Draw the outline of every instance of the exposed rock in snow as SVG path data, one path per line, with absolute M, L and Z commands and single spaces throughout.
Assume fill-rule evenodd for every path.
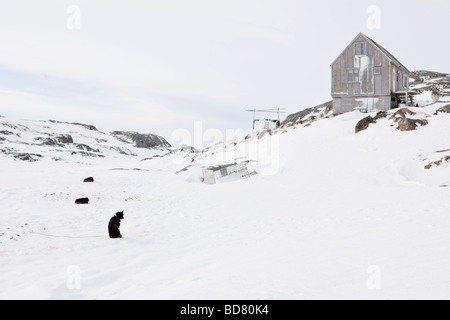
M 381 111 L 383 112 L 378 112 L 376 116 L 374 117 L 369 116 L 363 119 L 358 122 L 355 128 L 355 133 L 358 133 L 368 128 L 370 124 L 376 123 L 378 119 L 386 118 L 388 114 L 386 113 L 388 112 Z
M 76 144 L 76 148 L 84 151 L 93 152 L 99 153 L 100 151 L 101 150 L 91 148 L 90 146 L 83 144 Z
M 98 131 L 98 130 L 95 126 L 91 125 L 84 124 L 80 123 L 75 123 L 65 122 L 53 120 L 49 120 L 49 122 L 57 124 L 68 124 L 73 125 L 80 126 L 86 129 L 93 131 Z
M 142 134 L 135 132 L 119 131 L 115 131 L 110 134 L 121 141 L 132 144 L 133 142 L 136 148 L 144 148 L 148 149 L 164 147 L 165 149 L 172 146 L 163 138 L 159 136 L 151 134 Z
M 34 139 L 39 142 L 40 145 L 53 146 L 61 146 L 65 144 L 71 144 L 74 142 L 72 136 L 68 134 L 63 134 L 65 135 L 58 135 L 53 138 L 50 138 L 38 137 Z
M 373 117 L 369 116 L 363 119 L 358 122 L 355 128 L 355 133 L 358 133 L 362 131 L 367 129 L 371 123 L 375 123 L 376 121 Z
M 363 119 L 358 122 L 355 128 L 355 132 L 358 133 L 368 128 L 370 124 L 376 123 L 378 119 L 387 118 L 391 114 L 389 118 L 390 121 L 393 121 L 398 124 L 397 129 L 400 131 L 409 131 L 416 130 L 418 126 L 424 126 L 428 124 L 428 120 L 423 118 L 429 117 L 429 115 L 412 111 L 407 108 L 403 108 L 396 111 L 392 110 L 389 112 L 379 112 L 375 117 L 369 116 Z M 418 118 L 407 118 L 407 115 L 414 117 L 420 117 Z
M 388 119 L 393 120 L 396 122 L 398 122 L 402 119 L 406 118 L 407 115 L 411 115 L 412 116 L 417 114 L 407 108 L 403 108 L 394 112 L 394 114 Z
M 100 157 L 98 158 L 103 158 L 106 156 L 92 152 L 81 151 L 79 152 L 74 151 L 70 153 L 72 154 L 70 155 L 81 155 L 82 157 L 93 158 Z
M 393 120 L 394 122 L 398 123 L 398 125 L 397 129 L 400 131 L 411 131 L 416 130 L 418 126 L 424 126 L 428 124 L 428 121 L 425 119 L 415 119 L 407 118 L 407 115 L 412 116 L 418 115 L 417 114 L 417 113 L 410 110 L 411 109 L 406 108 L 402 108 L 402 109 L 396 111 L 389 119 L 389 120 Z
M 442 73 L 427 71 L 413 71 L 411 74 L 411 78 L 415 81 L 411 82 L 411 86 L 410 89 L 420 94 L 416 97 L 416 101 L 420 106 L 424 106 L 441 101 L 450 101 L 450 75 Z
M 445 157 L 444 157 L 441 159 L 437 161 L 430 163 L 424 167 L 426 170 L 430 170 L 433 166 L 439 167 L 437 166 L 443 165 L 441 164 L 445 161 L 446 162 L 450 162 L 450 155 Z
M 400 131 L 411 131 L 416 130 L 418 126 L 424 126 L 428 124 L 428 121 L 426 120 L 414 119 L 406 118 L 402 118 L 402 119 L 398 121 L 398 125 L 397 129 Z
M 56 137 L 57 142 L 61 143 L 62 144 L 69 144 L 74 142 L 72 136 L 68 134 L 64 134 L 66 135 L 60 135 Z
M 35 138 L 35 141 L 39 143 L 39 145 L 51 146 L 55 146 L 58 145 L 58 144 L 55 139 L 49 138 L 37 137 L 39 138 Z
M 285 121 L 281 122 L 281 127 L 287 127 L 294 126 L 298 124 L 307 124 L 315 121 L 322 118 L 327 118 L 333 116 L 333 108 L 332 101 L 330 101 L 315 107 L 306 109 L 296 113 L 288 116 Z
M 14 158 L 24 161 L 32 162 L 39 161 L 36 159 L 42 157 L 42 156 L 37 154 L 21 153 L 14 153 L 16 154 L 12 154 Z
M 435 113 L 434 115 L 438 115 L 440 113 L 450 113 L 450 104 L 448 105 L 447 105 L 438 109 Z

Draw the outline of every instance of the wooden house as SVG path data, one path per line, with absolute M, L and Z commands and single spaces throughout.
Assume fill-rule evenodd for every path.
M 399 107 L 400 104 L 413 104 L 413 96 L 415 93 L 409 91 L 409 79 L 410 71 L 386 49 L 362 33 L 360 33 L 347 47 L 337 59 L 332 64 L 332 86 L 333 108 L 334 114 L 340 114 L 355 110 L 359 110 L 363 112 L 384 111 Z

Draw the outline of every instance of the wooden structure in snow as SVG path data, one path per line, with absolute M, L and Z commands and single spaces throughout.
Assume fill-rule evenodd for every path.
M 386 111 L 398 107 L 402 104 L 407 105 L 413 105 L 415 92 L 409 91 L 409 81 L 410 71 L 388 51 L 380 45 L 362 33 L 360 33 L 348 46 L 344 51 L 332 64 L 332 83 L 333 113 L 338 114 L 358 110 L 365 112 L 380 111 Z
M 280 127 L 281 123 L 280 118 L 280 114 L 281 114 L 285 113 L 284 108 L 270 109 L 258 110 L 255 108 L 252 110 L 245 110 L 248 112 L 252 112 L 253 114 L 253 130 L 259 132 L 261 131 L 272 130 Z M 257 113 L 261 113 L 272 114 L 276 113 L 278 115 L 276 119 L 257 119 L 256 116 Z
M 243 179 L 250 178 L 249 172 L 248 171 L 246 161 L 241 163 L 237 163 L 226 165 L 218 166 L 214 166 L 208 167 L 203 169 L 203 176 L 205 184 L 215 184 L 219 182 L 223 182 Z

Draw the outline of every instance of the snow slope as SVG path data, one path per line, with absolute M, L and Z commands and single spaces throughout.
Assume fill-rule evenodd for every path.
M 202 153 L 188 154 L 181 152 L 141 162 L 144 156 L 107 155 L 103 158 L 91 158 L 85 163 L 63 154 L 64 161 L 54 161 L 48 156 L 36 162 L 23 162 L 8 156 L 0 156 L 1 177 L 0 182 L 1 223 L 0 229 L 0 299 L 54 299 L 339 299 L 450 298 L 450 232 L 450 202 L 449 191 L 450 179 L 450 162 L 427 170 L 423 167 L 449 150 L 450 114 L 433 115 L 442 104 L 419 109 L 429 116 L 429 124 L 410 132 L 399 132 L 388 119 L 383 119 L 356 135 L 355 124 L 368 115 L 356 112 L 317 121 L 306 127 L 301 125 L 269 134 L 249 136 L 246 140 L 215 145 Z M 251 169 L 258 173 L 249 179 L 210 186 L 201 183 L 198 171 L 201 165 L 226 163 L 231 160 L 253 160 Z M 107 238 L 107 222 L 114 213 L 125 209 L 125 219 L 122 224 L 123 239 L 113 240 Z M 374 278 L 371 270 L 379 270 L 379 285 L 376 289 L 366 284 Z M 90 205 L 74 205 L 74 199 L 87 195 L 91 200 Z M 96 183 L 86 184 L 81 180 L 92 175 Z
M 8 156 L 27 161 L 38 161 L 43 158 L 50 158 L 54 161 L 63 161 L 89 163 L 90 158 L 114 157 L 118 155 L 136 156 L 143 155 L 150 157 L 156 155 L 168 154 L 170 145 L 161 137 L 150 134 L 140 134 L 132 132 L 115 132 L 108 134 L 97 130 L 94 126 L 82 124 L 61 122 L 52 120 L 48 121 L 38 121 L 14 120 L 0 117 L 0 152 Z M 123 139 L 123 135 L 137 136 L 140 140 Z

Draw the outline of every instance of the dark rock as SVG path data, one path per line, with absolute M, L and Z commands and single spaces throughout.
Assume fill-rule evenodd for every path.
M 85 179 L 84 180 L 85 183 L 90 183 L 94 182 L 94 178 L 93 177 L 89 177 Z
M 407 118 L 403 118 L 398 121 L 398 125 L 397 129 L 400 131 L 411 131 L 416 130 L 418 125 L 423 126 L 427 125 L 428 123 L 428 121 L 426 120 L 412 119 Z
M 100 158 L 104 158 L 105 156 L 100 154 L 88 152 L 82 151 L 78 152 L 75 151 L 71 152 L 71 155 L 81 155 L 83 157 L 94 158 L 98 157 Z
M 35 140 L 40 142 L 40 145 L 53 146 L 58 145 L 58 144 L 55 139 L 50 138 L 46 138 L 38 137 L 40 138 L 36 138 Z
M 438 115 L 440 113 L 450 113 L 450 105 L 445 105 L 447 106 L 442 107 L 435 112 L 434 115 Z
M 54 146 L 64 144 L 69 144 L 73 143 L 73 139 L 72 136 L 67 134 L 68 135 L 60 135 L 55 138 L 47 138 L 39 137 L 34 140 L 39 141 L 40 141 L 40 145 Z
M 11 155 L 17 159 L 22 161 L 35 162 L 39 160 L 35 158 L 43 157 L 42 156 L 37 154 L 21 153 L 15 153 Z
M 75 204 L 88 204 L 89 202 L 89 198 L 82 198 L 75 200 Z
M 14 133 L 10 131 L 4 130 L 2 131 L 0 131 L 0 134 L 8 136 L 9 135 L 13 135 Z
M 135 132 L 115 131 L 110 134 L 119 140 L 126 143 L 134 143 L 136 148 L 145 148 L 150 149 L 162 147 L 165 148 L 171 146 L 164 138 L 156 135 L 150 134 L 142 134 Z
M 355 133 L 358 133 L 365 130 L 369 127 L 370 124 L 376 123 L 376 121 L 373 117 L 369 116 L 363 119 L 358 122 L 355 128 Z
M 72 136 L 68 134 L 64 135 L 59 135 L 56 139 L 57 142 L 63 144 L 70 144 L 74 142 Z
M 77 148 L 84 151 L 93 152 L 101 152 L 97 149 L 94 149 L 87 145 L 83 144 L 77 144 L 76 147 Z

